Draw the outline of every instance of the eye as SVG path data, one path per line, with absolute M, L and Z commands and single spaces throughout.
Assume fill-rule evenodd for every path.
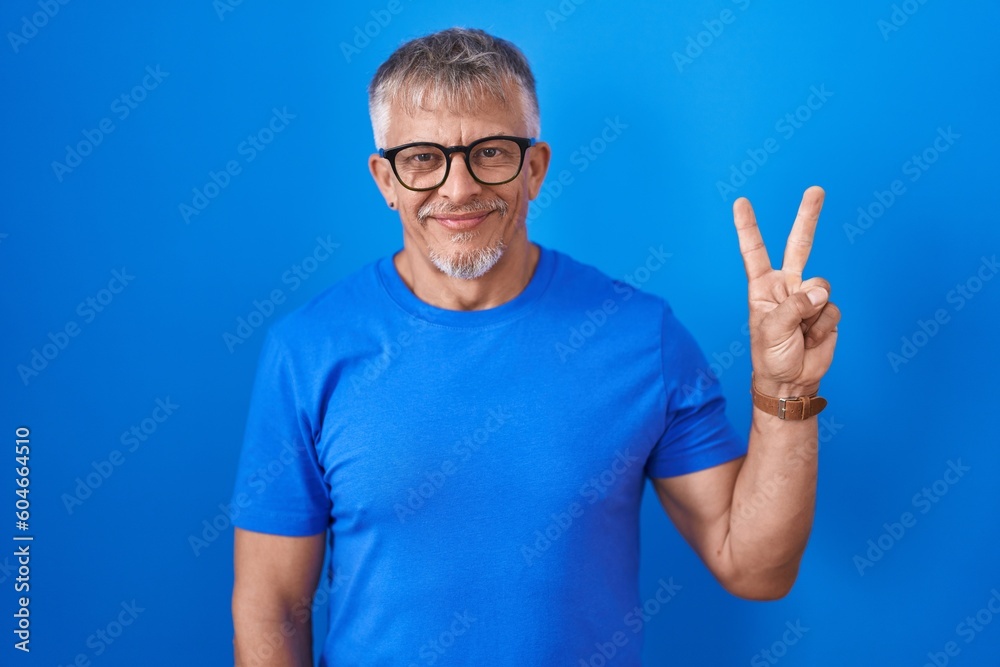
M 497 157 L 500 153 L 500 149 L 492 147 L 488 147 L 480 150 L 480 155 L 485 158 L 492 158 Z
M 439 168 L 443 160 L 443 156 L 438 151 L 431 149 L 425 149 L 421 148 L 411 152 L 401 153 L 397 158 L 397 165 L 403 168 L 410 169 L 435 169 Z

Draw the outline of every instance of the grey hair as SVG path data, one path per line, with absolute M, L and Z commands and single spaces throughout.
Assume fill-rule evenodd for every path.
M 369 109 L 376 146 L 383 149 L 388 129 L 390 107 L 397 105 L 408 114 L 428 104 L 435 106 L 443 105 L 459 111 L 472 111 L 485 100 L 494 99 L 513 108 L 520 103 L 530 135 L 536 137 L 540 135 L 540 115 L 534 77 L 524 54 L 512 43 L 477 29 L 451 28 L 409 41 L 397 49 L 378 69 L 369 86 Z M 519 92 L 520 100 L 509 100 L 509 92 L 511 83 Z

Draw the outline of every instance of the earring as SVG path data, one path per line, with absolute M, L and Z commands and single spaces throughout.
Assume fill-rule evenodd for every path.
M 396 204 L 394 203 L 396 202 L 389 202 L 389 207 L 394 209 Z

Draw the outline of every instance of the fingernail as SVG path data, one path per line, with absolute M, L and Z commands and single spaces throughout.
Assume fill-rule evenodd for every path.
M 815 288 L 808 291 L 807 296 L 813 305 L 819 305 L 828 299 L 828 292 L 823 288 Z

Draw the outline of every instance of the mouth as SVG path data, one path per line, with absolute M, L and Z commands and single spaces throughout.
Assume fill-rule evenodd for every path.
M 495 213 L 501 220 L 507 216 L 508 206 L 504 200 L 496 198 L 471 201 L 465 206 L 455 205 L 445 201 L 426 204 L 419 209 L 416 214 L 417 222 L 425 228 L 429 219 L 433 219 L 440 227 L 454 234 L 462 234 L 468 237 L 477 233 L 479 226 L 491 223 L 490 216 Z
M 483 222 L 494 211 L 487 211 L 463 214 L 452 214 L 444 213 L 437 215 L 429 216 L 443 227 L 453 231 L 467 231 L 475 228 Z

